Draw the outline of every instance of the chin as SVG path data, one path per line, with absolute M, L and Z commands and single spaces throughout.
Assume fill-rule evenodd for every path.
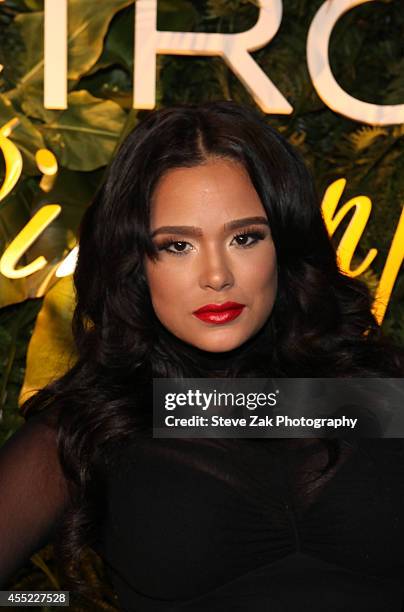
M 227 342 L 225 341 L 210 342 L 198 344 L 193 345 L 202 350 L 214 353 L 217 352 L 223 352 L 230 351 L 240 346 L 243 342 L 237 342 L 233 339 L 229 339 Z

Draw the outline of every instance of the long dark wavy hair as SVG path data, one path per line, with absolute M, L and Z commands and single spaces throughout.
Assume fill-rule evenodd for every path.
M 170 108 L 150 113 L 128 136 L 118 151 L 94 200 L 85 213 L 81 223 L 79 259 L 74 277 L 77 299 L 73 320 L 73 332 L 78 354 L 77 362 L 65 375 L 40 391 L 23 405 L 23 414 L 27 417 L 46 408 L 54 417 L 60 461 L 71 488 L 71 505 L 65 515 L 57 543 L 58 557 L 70 584 L 77 590 L 86 590 L 77 571 L 83 546 L 94 543 L 103 506 L 99 466 L 127 436 L 144 435 L 150 427 L 152 377 L 203 376 L 205 372 L 193 353 L 164 332 L 153 310 L 144 270 L 145 256 L 156 258 L 157 251 L 150 237 L 150 207 L 153 191 L 163 174 L 174 168 L 195 166 L 215 158 L 224 158 L 241 164 L 247 171 L 268 217 L 278 259 L 278 291 L 273 310 L 262 331 L 267 341 L 264 355 L 257 353 L 247 360 L 234 360 L 228 376 L 338 377 L 403 376 L 403 360 L 400 350 L 392 346 L 383 335 L 371 311 L 371 298 L 364 284 L 343 274 L 338 268 L 335 252 L 326 230 L 311 175 L 296 150 L 256 112 L 231 102 L 216 102 L 201 105 Z M 330 457 L 335 456 L 335 445 L 328 442 Z

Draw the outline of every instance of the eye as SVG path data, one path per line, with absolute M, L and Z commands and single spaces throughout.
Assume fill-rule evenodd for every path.
M 239 233 L 234 236 L 232 242 L 235 240 L 238 246 L 242 248 L 247 248 L 252 246 L 259 241 L 265 239 L 266 235 L 263 231 L 257 230 L 248 230 L 248 229 Z
M 235 241 L 238 248 L 248 248 L 266 238 L 266 234 L 264 231 L 256 229 L 250 229 L 246 228 L 246 229 L 233 236 L 231 244 Z M 186 256 L 194 247 L 189 242 L 176 240 L 175 237 L 167 237 L 166 240 L 157 247 L 159 252 L 164 251 L 172 255 L 179 256 Z
M 170 254 L 182 256 L 187 254 L 193 248 L 191 244 L 187 242 L 183 241 L 177 241 L 172 239 L 168 239 L 160 245 L 159 244 L 158 251 L 165 251 Z M 186 249 L 187 246 L 191 247 L 191 249 Z

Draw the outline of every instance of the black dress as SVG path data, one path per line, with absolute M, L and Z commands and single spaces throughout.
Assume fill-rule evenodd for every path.
M 323 443 L 317 440 L 157 439 L 147 437 L 131 439 L 117 446 L 101 471 L 106 502 L 96 549 L 104 559 L 123 610 L 141 612 L 191 611 L 196 612 L 326 612 L 400 612 L 404 611 L 404 439 L 362 440 L 356 443 L 342 442 L 337 464 L 323 473 L 329 455 Z M 0 582 L 3 589 L 14 572 L 35 552 L 53 538 L 68 500 L 66 483 L 56 456 L 56 435 L 41 415 L 31 418 L 0 452 Z M 221 357 L 215 357 L 215 369 Z
M 153 439 L 137 441 L 121 450 L 109 472 L 107 480 L 108 508 L 99 549 L 106 561 L 123 610 L 145 612 L 187 610 L 191 611 L 292 612 L 309 610 L 317 612 L 399 612 L 404 610 L 404 442 L 400 440 L 363 440 L 356 446 L 343 445 L 337 465 L 322 478 L 315 470 L 324 466 L 326 455 L 322 442 L 303 447 L 299 441 L 207 440 L 173 440 Z

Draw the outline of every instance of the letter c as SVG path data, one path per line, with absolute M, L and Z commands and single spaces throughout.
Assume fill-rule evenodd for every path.
M 336 112 L 356 121 L 367 123 L 371 125 L 388 125 L 404 123 L 404 104 L 390 105 L 380 105 L 364 102 L 353 97 L 341 88 L 335 79 L 330 68 L 328 50 L 331 33 L 338 19 L 347 11 L 359 5 L 374 0 L 326 0 L 315 15 L 309 30 L 307 45 L 307 59 L 309 72 L 314 86 L 319 96 L 327 106 Z

